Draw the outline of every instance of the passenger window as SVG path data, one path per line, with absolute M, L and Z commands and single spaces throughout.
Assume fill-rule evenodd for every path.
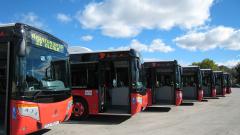
M 97 89 L 98 87 L 98 83 L 97 66 L 94 64 L 76 64 L 71 66 L 72 82 L 72 87 L 75 88 L 90 88 Z
M 157 88 L 165 86 L 173 86 L 174 85 L 173 81 L 173 77 L 170 73 L 170 76 L 169 73 L 167 74 L 162 73 L 158 72 L 157 72 L 155 85 Z

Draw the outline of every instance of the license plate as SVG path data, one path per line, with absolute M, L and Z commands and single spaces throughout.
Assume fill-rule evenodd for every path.
M 61 122 L 57 121 L 54 121 L 56 122 L 49 123 L 44 125 L 44 128 L 46 128 L 54 126 L 59 124 Z

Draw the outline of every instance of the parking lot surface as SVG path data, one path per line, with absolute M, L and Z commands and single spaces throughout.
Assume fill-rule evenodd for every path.
M 206 99 L 202 102 L 187 103 L 181 106 L 176 107 L 174 106 L 169 107 L 167 106 L 150 108 L 132 117 L 124 116 L 92 116 L 88 119 L 84 121 L 75 121 L 71 120 L 67 122 L 57 126 L 42 131 L 35 134 L 54 135 L 240 135 L 240 89 L 234 88 L 232 90 L 232 94 L 228 95 L 225 97 L 219 97 L 215 99 Z

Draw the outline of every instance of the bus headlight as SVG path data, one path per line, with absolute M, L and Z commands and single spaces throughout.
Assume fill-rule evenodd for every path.
M 18 104 L 18 110 L 20 115 L 23 116 L 30 117 L 38 121 L 40 120 L 39 113 L 39 109 L 37 105 L 23 104 Z

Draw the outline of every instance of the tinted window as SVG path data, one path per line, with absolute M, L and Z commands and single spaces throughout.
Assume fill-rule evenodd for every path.
M 98 71 L 96 62 L 93 64 L 75 64 L 71 65 L 72 84 L 72 87 L 75 88 L 90 88 L 97 89 L 98 87 L 98 76 L 97 71 Z

